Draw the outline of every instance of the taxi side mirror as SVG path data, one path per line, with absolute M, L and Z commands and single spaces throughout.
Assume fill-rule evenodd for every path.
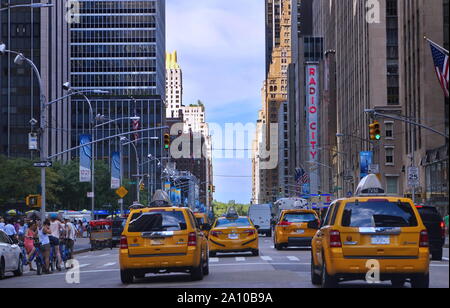
M 309 222 L 308 223 L 308 227 L 309 229 L 313 229 L 317 230 L 320 229 L 319 222 L 317 221 L 311 221 Z
M 260 226 L 259 225 L 255 225 L 255 227 L 258 231 L 260 228 Z

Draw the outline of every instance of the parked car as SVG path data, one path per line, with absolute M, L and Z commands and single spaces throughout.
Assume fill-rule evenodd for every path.
M 124 229 L 125 223 L 126 223 L 126 219 L 122 218 L 117 218 L 113 220 L 112 231 L 112 238 L 113 244 L 114 246 L 120 243 L 121 236 Z
M 430 252 L 432 256 L 432 260 L 438 261 L 442 260 L 443 253 L 443 249 L 445 242 L 445 224 L 441 216 L 436 208 L 432 206 L 416 206 L 425 226 L 426 226 L 428 232 L 430 248 Z
M 8 235 L 2 231 L 0 231 L 0 280 L 4 278 L 7 272 L 12 272 L 16 276 L 21 276 L 23 273 L 23 258 L 20 247 L 12 242 Z

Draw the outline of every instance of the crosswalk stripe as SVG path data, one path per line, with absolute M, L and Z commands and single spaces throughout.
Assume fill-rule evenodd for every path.
M 110 262 L 112 263 L 107 263 L 102 266 L 105 267 L 112 266 L 116 264 L 116 262 Z
M 272 261 L 273 259 L 269 256 L 261 256 L 261 259 L 265 261 Z
M 288 256 L 287 258 L 291 261 L 299 261 L 299 259 L 297 257 L 293 256 Z
M 449 261 L 449 258 L 445 257 L 443 257 L 442 260 L 447 261 Z
M 236 261 L 239 262 L 245 262 L 246 260 L 246 258 L 244 257 L 236 257 Z
M 210 258 L 209 261 L 213 263 L 215 263 L 219 262 L 219 258 Z
M 79 266 L 79 268 L 83 268 L 88 266 L 91 264 L 83 264 Z

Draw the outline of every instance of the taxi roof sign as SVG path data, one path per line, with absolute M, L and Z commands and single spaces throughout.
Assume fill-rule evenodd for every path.
M 385 195 L 385 191 L 380 181 L 377 176 L 378 175 L 373 174 L 369 174 L 361 180 L 356 190 L 355 195 L 356 196 L 376 196 Z

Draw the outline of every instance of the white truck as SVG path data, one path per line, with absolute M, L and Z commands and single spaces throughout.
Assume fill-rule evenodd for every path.
M 283 198 L 278 200 L 273 204 L 272 211 L 273 216 L 275 220 L 276 221 L 277 221 L 280 215 L 283 210 L 302 209 L 308 209 L 308 202 L 306 199 L 293 197 L 291 198 Z
M 258 232 L 264 234 L 268 237 L 272 237 L 272 228 L 271 224 L 272 218 L 272 213 L 271 204 L 254 204 L 256 205 L 251 205 L 248 211 L 248 215 L 251 220 L 255 226 L 259 226 Z

